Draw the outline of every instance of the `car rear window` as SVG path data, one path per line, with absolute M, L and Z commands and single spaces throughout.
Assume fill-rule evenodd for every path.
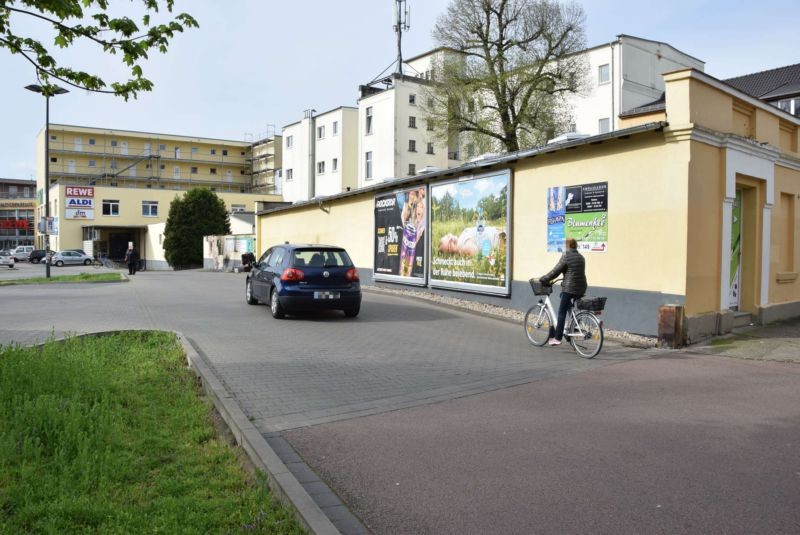
M 308 249 L 295 249 L 293 252 L 293 267 L 351 267 L 352 263 L 349 257 L 345 251 L 340 249 L 331 249 L 312 248 Z

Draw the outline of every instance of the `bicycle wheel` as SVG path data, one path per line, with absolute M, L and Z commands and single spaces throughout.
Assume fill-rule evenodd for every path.
M 581 357 L 589 359 L 595 357 L 601 350 L 603 343 L 604 337 L 602 325 L 595 315 L 587 311 L 577 313 L 576 317 L 577 323 L 569 330 L 575 335 L 569 337 L 571 344 L 575 350 Z
M 553 326 L 553 322 L 547 309 L 543 304 L 539 303 L 531 307 L 527 312 L 524 319 L 524 324 L 526 335 L 530 342 L 536 346 L 543 346 L 548 341 Z

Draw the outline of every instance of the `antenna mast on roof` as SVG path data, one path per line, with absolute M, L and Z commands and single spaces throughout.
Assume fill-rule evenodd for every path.
M 397 35 L 397 50 L 398 54 L 397 59 L 397 74 L 403 74 L 403 70 L 402 49 L 401 45 L 402 39 L 402 32 L 410 30 L 410 9 L 407 5 L 406 0 L 394 0 L 396 5 L 393 16 L 393 28 Z

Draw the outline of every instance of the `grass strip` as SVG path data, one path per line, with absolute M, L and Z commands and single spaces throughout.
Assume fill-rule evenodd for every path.
M 44 277 L 37 277 L 31 278 L 6 280 L 0 281 L 0 286 L 24 284 L 63 283 L 61 282 L 121 282 L 122 279 L 119 273 L 82 273 L 75 275 L 69 275 L 55 276 L 50 278 Z
M 292 514 L 270 496 L 264 475 L 250 476 L 242 467 L 233 448 L 215 432 L 210 401 L 200 395 L 193 375 L 186 367 L 185 356 L 174 333 L 133 331 L 101 337 L 72 338 L 60 343 L 51 341 L 39 349 L 14 346 L 0 347 L 0 533 L 303 533 Z

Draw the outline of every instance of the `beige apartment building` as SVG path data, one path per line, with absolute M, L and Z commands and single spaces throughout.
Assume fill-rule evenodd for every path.
M 55 124 L 51 124 L 49 131 L 49 195 L 52 226 L 50 245 L 52 250 L 81 248 L 90 254 L 105 254 L 113 259 L 122 258 L 129 242 L 135 243 L 150 269 L 169 268 L 163 260 L 163 233 L 154 234 L 155 225 L 166 221 L 171 201 L 191 188 L 204 187 L 216 192 L 224 201 L 229 211 L 254 211 L 256 202 L 268 203 L 282 201 L 274 186 L 274 165 L 278 164 L 273 141 L 256 144 L 228 140 Z M 44 190 L 45 130 L 37 138 L 37 190 Z M 45 217 L 44 198 L 42 193 L 37 211 L 37 218 Z M 44 244 L 44 236 L 37 233 L 36 242 L 41 248 Z M 254 149 L 259 157 L 254 159 Z

